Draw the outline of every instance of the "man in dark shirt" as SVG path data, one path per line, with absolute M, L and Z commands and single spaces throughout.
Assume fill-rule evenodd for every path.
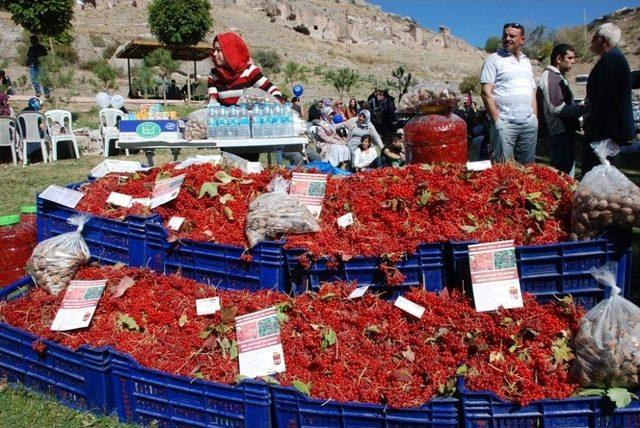
M 11 80 L 6 74 L 5 70 L 0 70 L 0 92 L 4 92 L 8 95 L 14 95 L 15 93 L 12 86 L 12 82 Z
M 600 56 L 588 78 L 586 100 L 590 112 L 584 121 L 585 143 L 583 147 L 583 175 L 599 163 L 589 144 L 595 141 L 610 139 L 619 144 L 627 144 L 635 135 L 631 98 L 631 77 L 629 65 L 625 57 L 617 47 L 621 37 L 621 29 L 612 23 L 605 23 L 598 27 L 591 41 L 591 51 Z M 617 159 L 613 159 L 614 165 Z
M 39 41 L 38 36 L 31 36 L 30 41 L 31 45 L 28 50 L 27 55 L 27 66 L 29 70 L 31 80 L 37 97 L 40 97 L 43 92 L 47 98 L 49 95 L 49 88 L 43 86 L 40 82 L 40 58 L 48 54 L 47 50 Z

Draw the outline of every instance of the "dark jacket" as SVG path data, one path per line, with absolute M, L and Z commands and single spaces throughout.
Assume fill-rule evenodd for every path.
M 623 143 L 635 137 L 635 128 L 633 118 L 631 99 L 631 78 L 629 65 L 626 59 L 619 49 L 615 48 L 603 55 L 595 65 L 589 76 L 587 83 L 587 101 L 589 105 L 589 114 L 584 125 L 587 141 L 597 141 L 609 138 L 619 143 Z
M 27 66 L 40 66 L 39 58 L 47 55 L 47 50 L 42 44 L 38 43 L 30 46 L 27 53 Z

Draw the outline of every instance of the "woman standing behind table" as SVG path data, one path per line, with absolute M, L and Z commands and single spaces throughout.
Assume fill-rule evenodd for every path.
M 236 104 L 244 89 L 251 87 L 259 88 L 282 101 L 282 95 L 278 88 L 270 82 L 268 78 L 262 74 L 260 68 L 252 64 L 248 47 L 240 36 L 232 32 L 218 34 L 214 39 L 211 56 L 214 66 L 208 79 L 208 92 L 210 101 L 216 101 L 223 105 L 228 106 Z
M 333 123 L 333 117 L 335 113 L 331 107 L 324 107 L 322 110 L 322 117 L 316 126 L 315 139 L 316 147 L 320 150 L 323 160 L 329 162 L 332 166 L 336 166 L 340 168 L 347 166 L 351 159 L 351 152 L 346 145 L 346 141 L 339 136 Z

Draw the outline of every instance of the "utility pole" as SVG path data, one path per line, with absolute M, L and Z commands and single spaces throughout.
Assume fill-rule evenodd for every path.
M 587 38 L 587 29 L 586 12 L 586 8 L 583 8 L 583 12 L 584 32 L 584 51 L 585 53 L 588 52 L 587 43 L 588 43 Z

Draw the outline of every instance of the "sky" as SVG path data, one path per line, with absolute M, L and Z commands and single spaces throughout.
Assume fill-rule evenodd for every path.
M 514 0 L 508 1 L 486 0 L 367 0 L 371 3 L 380 6 L 384 11 L 411 17 L 424 27 L 438 32 L 439 25 L 444 25 L 450 28 L 452 34 L 466 40 L 472 45 L 482 47 L 488 37 L 501 35 L 502 26 L 508 22 L 516 22 L 526 26 L 544 25 L 548 28 L 556 28 L 583 24 L 583 11 L 586 12 L 586 23 L 626 6 L 631 7 L 640 6 L 640 0 L 581 0 Z

